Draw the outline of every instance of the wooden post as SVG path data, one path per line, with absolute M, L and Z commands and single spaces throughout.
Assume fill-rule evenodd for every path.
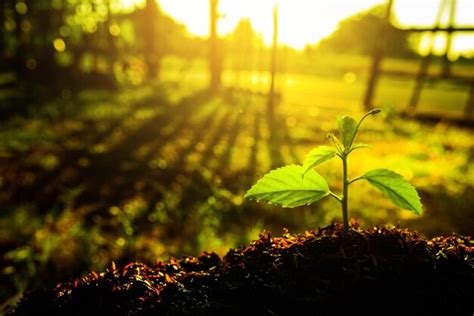
M 415 79 L 415 86 L 412 93 L 409 103 L 408 107 L 408 111 L 413 114 L 419 101 L 424 82 L 424 79 L 428 71 L 429 65 L 431 61 L 432 52 L 431 51 L 434 40 L 434 33 L 432 39 L 430 43 L 430 51 L 427 56 L 423 57 L 421 61 L 419 69 Z
M 379 29 L 377 38 L 375 39 L 374 48 L 374 52 L 371 66 L 370 70 L 370 74 L 367 83 L 367 89 L 365 94 L 363 103 L 366 110 L 372 109 L 373 105 L 373 99 L 375 92 L 375 90 L 381 70 L 380 67 L 381 61 L 382 61 L 385 48 L 381 41 L 381 37 L 383 37 L 383 32 L 386 30 L 385 25 Z M 387 7 L 384 19 L 387 25 L 389 22 L 393 0 L 388 0 Z
M 433 52 L 436 32 L 432 31 L 429 46 L 429 50 L 427 55 L 421 60 L 420 67 L 417 74 L 415 82 L 415 86 L 410 99 L 408 106 L 408 111 L 413 114 L 419 101 L 425 78 L 428 71 L 429 66 Z M 443 0 L 440 4 L 437 15 L 435 24 L 438 28 L 440 25 L 441 18 L 447 4 L 447 0 Z
M 271 122 L 274 117 L 275 90 L 276 68 L 277 49 L 278 41 L 278 4 L 276 4 L 273 9 L 273 39 L 272 50 L 270 70 L 271 76 L 270 80 L 270 84 L 268 104 L 268 115 Z
M 266 87 L 265 86 L 265 78 L 266 72 L 265 67 L 266 69 L 265 60 L 265 48 L 262 35 L 261 32 L 258 36 L 258 52 L 257 63 L 258 73 L 257 90 L 259 95 L 264 95 Z
M 156 21 L 158 17 L 158 9 L 157 5 L 156 0 L 146 0 L 145 12 L 145 18 L 148 25 L 147 32 L 145 35 L 146 41 L 146 51 L 147 59 L 146 61 L 149 69 L 150 77 L 155 78 L 159 73 L 159 57 L 157 54 L 157 40 L 162 40 L 157 38 Z
M 220 87 L 221 83 L 221 62 L 219 52 L 219 46 L 217 34 L 218 8 L 218 4 L 219 0 L 210 0 L 210 36 L 209 41 L 210 49 L 209 56 L 210 78 L 210 90 L 214 93 L 218 91 Z
M 456 0 L 451 0 L 450 6 L 449 21 L 449 26 L 450 30 L 447 32 L 446 37 L 447 35 L 446 42 L 446 47 L 443 59 L 442 77 L 448 77 L 450 74 L 450 62 L 448 56 L 451 49 L 453 33 L 452 28 L 454 28 L 455 24 L 455 22 Z
M 108 49 L 112 56 L 108 56 L 109 58 L 110 65 L 109 66 L 109 71 L 113 73 L 113 64 L 114 64 L 117 57 L 117 51 L 116 38 L 111 32 L 111 24 L 113 16 L 111 13 L 111 0 L 105 0 L 105 4 L 107 8 L 107 17 L 105 22 L 104 23 L 106 37 L 107 39 Z
M 467 119 L 471 118 L 474 113 L 474 81 L 471 81 L 470 84 L 469 96 L 464 110 L 464 115 L 466 119 Z

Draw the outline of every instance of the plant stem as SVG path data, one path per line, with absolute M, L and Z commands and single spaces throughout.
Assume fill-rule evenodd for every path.
M 354 135 L 350 143 L 349 150 L 352 146 L 353 142 L 354 141 L 357 134 L 360 126 L 367 116 L 374 115 L 379 113 L 380 111 L 381 113 L 381 109 L 375 108 L 377 109 L 372 109 L 372 110 L 366 113 L 365 114 L 360 120 L 357 125 L 355 129 Z M 350 151 L 349 152 L 350 154 Z
M 349 183 L 349 185 L 352 184 L 352 183 L 357 181 L 360 180 L 364 179 L 363 176 L 362 176 L 355 178 L 349 181 L 348 185 Z
M 347 176 L 348 172 L 347 171 L 347 155 L 343 155 L 342 157 L 343 167 L 343 191 L 342 202 L 341 200 L 342 207 L 343 219 L 344 229 L 346 232 L 349 230 L 348 209 L 348 194 L 349 180 Z
M 329 194 L 339 202 L 343 201 L 342 200 L 342 198 L 341 198 L 337 195 L 334 193 L 330 191 Z

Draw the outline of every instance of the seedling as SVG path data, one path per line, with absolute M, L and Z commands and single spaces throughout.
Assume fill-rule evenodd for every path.
M 367 117 L 379 113 L 381 109 L 373 109 L 365 114 L 358 122 L 348 116 L 338 117 L 337 123 L 342 142 L 332 133 L 327 134 L 332 146 L 319 146 L 310 151 L 303 162 L 303 166 L 295 165 L 289 165 L 270 171 L 246 192 L 245 198 L 260 200 L 290 208 L 313 203 L 327 196 L 334 197 L 341 205 L 345 231 L 349 229 L 348 204 L 349 188 L 355 181 L 366 180 L 372 185 L 383 193 L 386 198 L 399 207 L 413 212 L 418 215 L 422 215 L 422 207 L 419 196 L 415 188 L 399 174 L 391 170 L 385 169 L 376 169 L 368 171 L 363 175 L 352 179 L 348 179 L 348 157 L 355 150 L 372 146 L 360 143 L 353 144 L 362 123 Z M 327 181 L 313 169 L 324 162 L 336 157 L 342 159 L 343 182 L 341 195 L 336 194 L 330 190 Z

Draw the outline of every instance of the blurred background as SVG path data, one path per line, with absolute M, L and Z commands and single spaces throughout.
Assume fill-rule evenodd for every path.
M 336 130 L 335 117 L 345 114 L 359 118 L 368 108 L 381 107 L 384 113 L 365 122 L 359 141 L 372 144 L 374 149 L 355 151 L 349 164 L 351 178 L 377 166 L 397 170 L 419 189 L 425 213 L 420 218 L 395 207 L 362 181 L 351 187 L 349 214 L 363 225 L 388 224 L 414 229 L 428 237 L 455 232 L 470 236 L 474 230 L 474 2 L 467 0 L 334 0 L 256 0 L 1 0 L 0 11 L 0 304 L 14 301 L 26 289 L 50 286 L 93 270 L 104 271 L 112 262 L 143 261 L 150 264 L 173 256 L 196 255 L 205 250 L 223 253 L 256 238 L 263 229 L 280 235 L 284 226 L 294 233 L 323 226 L 340 219 L 340 206 L 331 198 L 309 207 L 286 209 L 243 200 L 244 192 L 269 169 L 292 163 L 300 164 L 309 150 L 326 142 L 326 133 Z M 335 159 L 318 169 L 335 191 L 340 190 L 341 166 Z

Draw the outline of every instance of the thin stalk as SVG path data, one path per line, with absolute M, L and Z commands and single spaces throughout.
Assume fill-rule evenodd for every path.
M 349 185 L 359 180 L 365 179 L 362 177 L 364 176 L 359 176 L 361 177 L 357 177 L 349 181 L 348 185 L 349 183 Z
M 350 143 L 349 149 L 351 148 L 357 134 L 360 126 L 365 119 L 367 117 L 371 115 L 375 115 L 381 112 L 381 109 L 377 108 L 375 109 L 373 109 L 365 114 L 359 121 L 355 129 L 353 137 Z M 350 153 L 350 152 L 351 151 L 347 152 Z
M 348 209 L 348 193 L 349 181 L 347 175 L 348 174 L 347 169 L 347 157 L 345 154 L 342 158 L 343 166 L 343 194 L 341 203 L 342 207 L 343 219 L 344 229 L 346 232 L 349 230 Z
M 341 198 L 337 195 L 331 191 L 328 193 L 339 202 L 343 201 L 342 200 L 342 198 Z

